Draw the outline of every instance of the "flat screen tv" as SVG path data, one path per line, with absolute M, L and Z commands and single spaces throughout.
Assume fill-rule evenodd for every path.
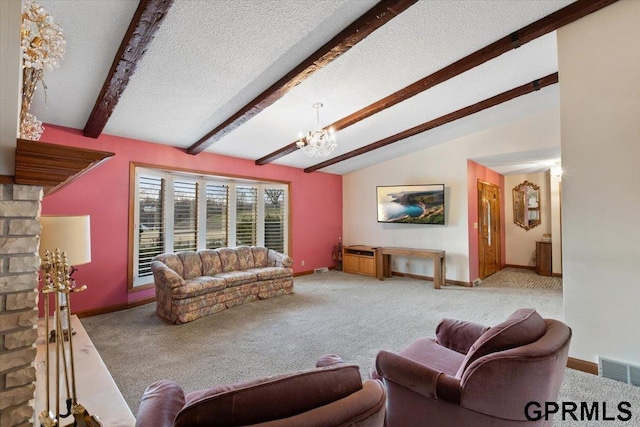
M 445 225 L 445 207 L 444 184 L 427 184 L 425 185 L 383 186 L 377 186 L 377 221 L 383 223 L 433 224 Z

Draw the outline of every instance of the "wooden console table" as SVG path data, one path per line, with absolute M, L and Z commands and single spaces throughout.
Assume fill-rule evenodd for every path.
M 384 280 L 384 277 L 391 277 L 390 259 L 391 255 L 426 258 L 432 258 L 434 266 L 434 289 L 440 289 L 445 283 L 446 264 L 445 257 L 445 250 L 418 249 L 394 247 L 380 247 L 376 248 L 380 254 L 377 258 L 377 276 L 379 280 Z

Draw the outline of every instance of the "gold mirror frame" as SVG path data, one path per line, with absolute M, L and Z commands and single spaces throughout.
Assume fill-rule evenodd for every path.
M 541 206 L 539 186 L 527 181 L 524 181 L 513 189 L 513 209 L 514 223 L 526 230 L 530 229 L 541 224 Z

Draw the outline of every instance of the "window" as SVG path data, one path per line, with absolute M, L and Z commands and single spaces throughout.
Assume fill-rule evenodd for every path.
M 229 189 L 227 185 L 215 184 L 206 184 L 206 191 L 207 202 L 206 209 L 206 248 L 211 249 L 228 246 L 228 211 Z
M 264 246 L 284 253 L 288 252 L 289 227 L 288 210 L 288 185 L 276 183 L 211 176 L 206 176 L 136 167 L 135 172 L 134 216 L 135 220 L 132 243 L 134 248 L 131 263 L 133 288 L 153 283 L 150 265 L 152 258 L 161 253 L 244 245 L 255 245 Z
M 284 229 L 287 222 L 285 206 L 285 190 L 281 188 L 264 188 L 264 208 L 265 212 L 264 216 L 265 246 L 280 252 L 284 252 L 285 245 L 284 236 L 285 236 Z
M 153 257 L 164 252 L 163 192 L 164 186 L 164 180 L 160 178 L 151 176 L 141 176 L 139 180 L 139 187 L 138 204 L 139 210 L 138 237 L 137 241 L 138 245 L 138 264 L 140 274 L 147 275 L 151 275 L 150 264 Z
M 238 186 L 236 189 L 236 245 L 256 245 L 257 235 L 256 236 L 258 211 L 257 210 L 257 188 L 253 187 Z
M 174 252 L 186 250 L 197 250 L 197 241 L 198 237 L 197 222 L 198 217 L 197 212 L 197 205 L 198 199 L 197 195 L 198 185 L 196 182 L 187 182 L 175 180 L 174 184 L 173 199 L 174 203 L 173 246 Z

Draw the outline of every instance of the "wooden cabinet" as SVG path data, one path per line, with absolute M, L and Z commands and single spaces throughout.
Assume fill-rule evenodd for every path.
M 548 276 L 552 276 L 552 255 L 551 248 L 552 250 L 551 242 L 536 241 L 536 273 L 539 275 Z
M 345 246 L 343 249 L 343 272 L 361 274 L 375 277 L 377 276 L 376 271 L 378 252 L 377 248 L 366 246 L 359 245 L 355 246 Z

